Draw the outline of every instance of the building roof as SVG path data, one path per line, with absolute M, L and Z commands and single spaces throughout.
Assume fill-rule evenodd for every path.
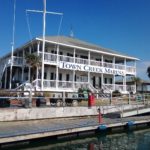
M 103 54 L 113 55 L 115 56 L 127 58 L 133 60 L 139 60 L 138 58 L 132 57 L 128 55 L 121 53 L 117 51 L 115 51 L 111 49 L 105 48 L 98 45 L 87 42 L 85 42 L 85 41 L 70 37 L 64 36 L 47 36 L 45 37 L 46 43 L 52 43 L 66 46 L 71 47 L 87 50 L 98 52 L 105 53 Z M 42 37 L 38 37 L 34 39 L 33 40 L 28 42 L 20 47 L 15 49 L 14 52 L 15 52 L 28 45 L 32 42 L 36 42 L 38 40 L 42 41 L 43 39 Z M 12 54 L 10 53 L 6 54 L 5 56 L 1 57 L 1 59 L 6 57 Z
M 77 47 L 86 49 L 95 50 L 101 52 L 107 53 L 109 54 L 118 55 L 129 58 L 137 60 L 140 60 L 134 57 L 132 57 L 126 54 L 118 52 L 119 51 L 114 51 L 114 50 L 102 47 L 98 45 L 94 44 L 84 41 L 74 38 L 70 37 L 62 36 L 46 36 L 45 38 L 46 42 L 55 43 L 57 43 L 61 45 L 61 44 L 66 46 Z M 42 37 L 38 37 L 40 38 L 36 38 L 42 40 Z

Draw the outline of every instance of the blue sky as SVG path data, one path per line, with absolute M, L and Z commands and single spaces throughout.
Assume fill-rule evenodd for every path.
M 72 26 L 75 38 L 77 38 L 93 43 L 97 44 L 104 47 L 113 49 L 132 56 L 139 58 L 141 61 L 137 65 L 138 76 L 144 79 L 148 79 L 146 73 L 147 65 L 148 67 L 150 64 L 150 5 L 150 0 L 47 0 L 47 10 L 50 11 L 64 12 L 60 35 L 69 35 L 71 26 Z M 15 47 L 20 46 L 30 40 L 27 24 L 27 20 L 25 10 L 28 9 L 34 9 L 43 10 L 43 0 L 16 0 L 16 22 L 15 43 Z M 11 47 L 12 37 L 13 9 L 13 4 L 14 0 L 0 0 L 0 42 L 0 57 L 10 51 Z M 42 35 L 42 14 L 29 13 L 28 17 L 32 34 L 32 38 Z M 60 16 L 47 15 L 47 26 L 46 35 L 56 35 L 57 33 L 60 20 Z

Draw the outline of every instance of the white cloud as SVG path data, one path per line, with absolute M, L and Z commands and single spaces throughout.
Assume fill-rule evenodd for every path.
M 141 78 L 141 79 L 148 80 L 149 80 L 148 76 L 147 75 L 147 69 L 149 65 L 150 67 L 150 61 L 140 61 L 138 62 L 137 63 L 137 76 Z

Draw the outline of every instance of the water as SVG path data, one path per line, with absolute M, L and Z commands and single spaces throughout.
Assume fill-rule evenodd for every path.
M 150 150 L 150 129 L 144 129 L 146 130 L 132 131 L 124 133 L 112 134 L 100 134 L 93 136 L 86 136 L 78 138 L 72 138 L 57 140 L 47 139 L 38 141 L 30 142 L 32 143 L 25 142 L 21 143 L 23 144 L 17 147 L 8 147 L 8 145 L 4 145 L 6 146 L 1 149 L 9 149 L 14 150 L 12 149 L 18 150 L 16 149 L 29 150 Z

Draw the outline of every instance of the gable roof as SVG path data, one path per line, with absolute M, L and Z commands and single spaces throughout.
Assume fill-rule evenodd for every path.
M 120 56 L 125 57 L 136 60 L 140 60 L 138 58 L 132 57 L 126 54 L 121 53 L 117 51 L 115 51 L 111 49 L 105 48 L 98 45 L 94 44 L 84 41 L 74 38 L 70 37 L 62 36 L 46 36 L 45 38 L 46 42 L 54 43 L 67 46 L 74 47 L 82 48 L 87 49 L 94 50 L 108 54 L 111 54 Z M 39 39 L 41 40 L 44 38 L 40 37 L 35 39 Z

